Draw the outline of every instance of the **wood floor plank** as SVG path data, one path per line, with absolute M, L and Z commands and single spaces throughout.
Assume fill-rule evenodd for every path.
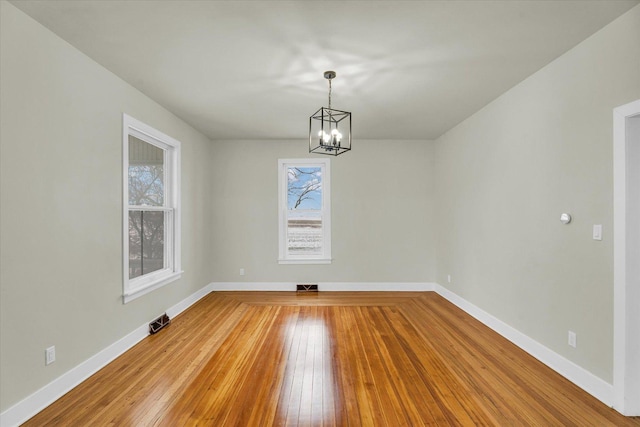
M 300 348 L 301 332 L 298 321 L 300 315 L 299 310 L 295 310 L 288 318 L 284 331 L 283 346 L 287 356 L 284 362 L 284 370 L 282 384 L 278 397 L 278 404 L 276 410 L 277 416 L 286 418 L 290 408 L 290 404 L 293 394 L 293 384 L 295 376 L 295 368 L 298 355 Z M 293 369 L 294 374 L 290 374 Z
M 272 327 L 273 338 L 266 339 L 266 347 L 261 352 L 261 357 L 256 360 L 255 375 L 267 383 L 263 386 L 256 387 L 256 383 L 246 383 L 248 387 L 254 388 L 252 393 L 247 392 L 243 393 L 248 397 L 244 404 L 251 408 L 251 412 L 247 418 L 240 420 L 241 425 L 272 425 L 277 417 L 277 409 L 279 393 L 282 388 L 285 376 L 286 362 L 291 347 L 287 338 L 287 331 L 292 317 L 296 315 L 295 310 L 281 310 L 281 314 Z M 274 370 L 273 374 L 269 375 L 270 369 Z
M 385 342 L 378 339 L 378 336 L 372 332 L 379 327 L 371 316 L 369 307 L 358 307 L 355 311 L 359 317 L 356 319 L 357 325 L 366 325 L 366 327 L 357 327 L 360 338 L 361 350 L 364 357 L 362 361 L 368 368 L 367 376 L 370 376 L 370 382 L 369 391 L 375 393 L 375 398 L 374 403 L 379 406 L 380 410 L 384 415 L 385 422 L 389 425 L 401 426 L 408 425 L 403 411 L 397 411 L 396 408 L 403 408 L 403 401 L 399 399 L 389 372 L 394 363 L 390 363 L 393 359 L 380 356 L 386 348 Z M 370 309 L 378 309 L 378 307 L 373 307 Z
M 411 376 L 402 363 L 401 356 L 404 350 L 399 346 L 399 342 L 395 338 L 395 332 L 391 326 L 385 322 L 375 321 L 375 327 L 368 331 L 375 337 L 373 338 L 377 343 L 376 348 L 382 367 L 377 369 L 384 370 L 385 375 L 388 379 L 388 386 L 392 388 L 398 407 L 402 409 L 402 417 L 398 414 L 398 425 L 420 426 L 429 424 L 426 420 L 436 419 L 436 416 L 428 406 L 422 404 L 423 400 L 428 398 L 426 395 L 416 396 L 417 392 L 414 381 L 406 381 Z
M 640 418 L 624 418 L 435 293 L 323 292 L 316 294 L 298 294 L 291 292 L 223 292 L 210 294 L 173 320 L 170 326 L 154 336 L 150 336 L 27 422 L 27 426 L 354 426 L 490 425 L 554 426 L 640 426 Z
M 354 381 L 356 404 L 358 405 L 360 417 L 360 425 L 374 425 L 376 421 L 381 424 L 384 420 L 377 399 L 377 395 L 374 394 L 372 376 L 369 365 L 366 360 L 366 353 L 363 348 L 358 326 L 365 323 L 356 318 L 356 310 L 351 308 L 341 307 L 337 317 L 343 321 L 341 325 L 348 333 L 345 337 L 345 348 L 346 352 L 338 359 L 348 361 L 351 365 L 350 370 L 354 376 Z

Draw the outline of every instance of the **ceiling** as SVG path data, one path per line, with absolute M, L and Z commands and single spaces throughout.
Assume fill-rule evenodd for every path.
M 418 1 L 158 1 L 72 0 L 40 1 L 20 0 L 11 2 L 65 40 L 212 139 L 284 139 L 305 138 L 308 131 L 308 116 L 327 103 L 328 86 L 322 72 L 335 69 L 337 77 L 333 82 L 332 107 L 353 112 L 353 139 L 434 139 L 637 4 L 638 0 Z

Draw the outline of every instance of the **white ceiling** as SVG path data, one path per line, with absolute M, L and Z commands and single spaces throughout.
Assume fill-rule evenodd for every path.
M 15 0 L 13 4 L 212 139 L 258 139 L 305 138 L 308 131 L 308 116 L 327 103 L 327 82 L 323 77 L 324 70 L 335 70 L 338 75 L 333 84 L 332 107 L 353 112 L 353 139 L 434 139 L 637 4 L 638 0 L 442 1 L 156 1 L 70 0 L 43 1 Z

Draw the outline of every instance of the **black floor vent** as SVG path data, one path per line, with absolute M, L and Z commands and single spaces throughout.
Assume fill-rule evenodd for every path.
M 150 323 L 149 326 L 150 334 L 154 334 L 158 332 L 163 328 L 169 324 L 170 324 L 170 319 L 167 315 L 166 313 L 161 316 Z
M 318 284 L 297 284 L 297 292 L 318 292 Z

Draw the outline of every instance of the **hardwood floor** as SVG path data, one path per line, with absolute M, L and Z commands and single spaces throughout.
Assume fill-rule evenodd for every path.
M 207 296 L 172 321 L 170 327 L 146 339 L 27 422 L 27 426 L 61 425 L 66 426 L 273 426 L 421 426 L 425 425 L 566 426 L 640 426 L 640 420 L 621 416 L 434 293 L 334 293 L 304 294 L 269 292 L 217 292 Z

